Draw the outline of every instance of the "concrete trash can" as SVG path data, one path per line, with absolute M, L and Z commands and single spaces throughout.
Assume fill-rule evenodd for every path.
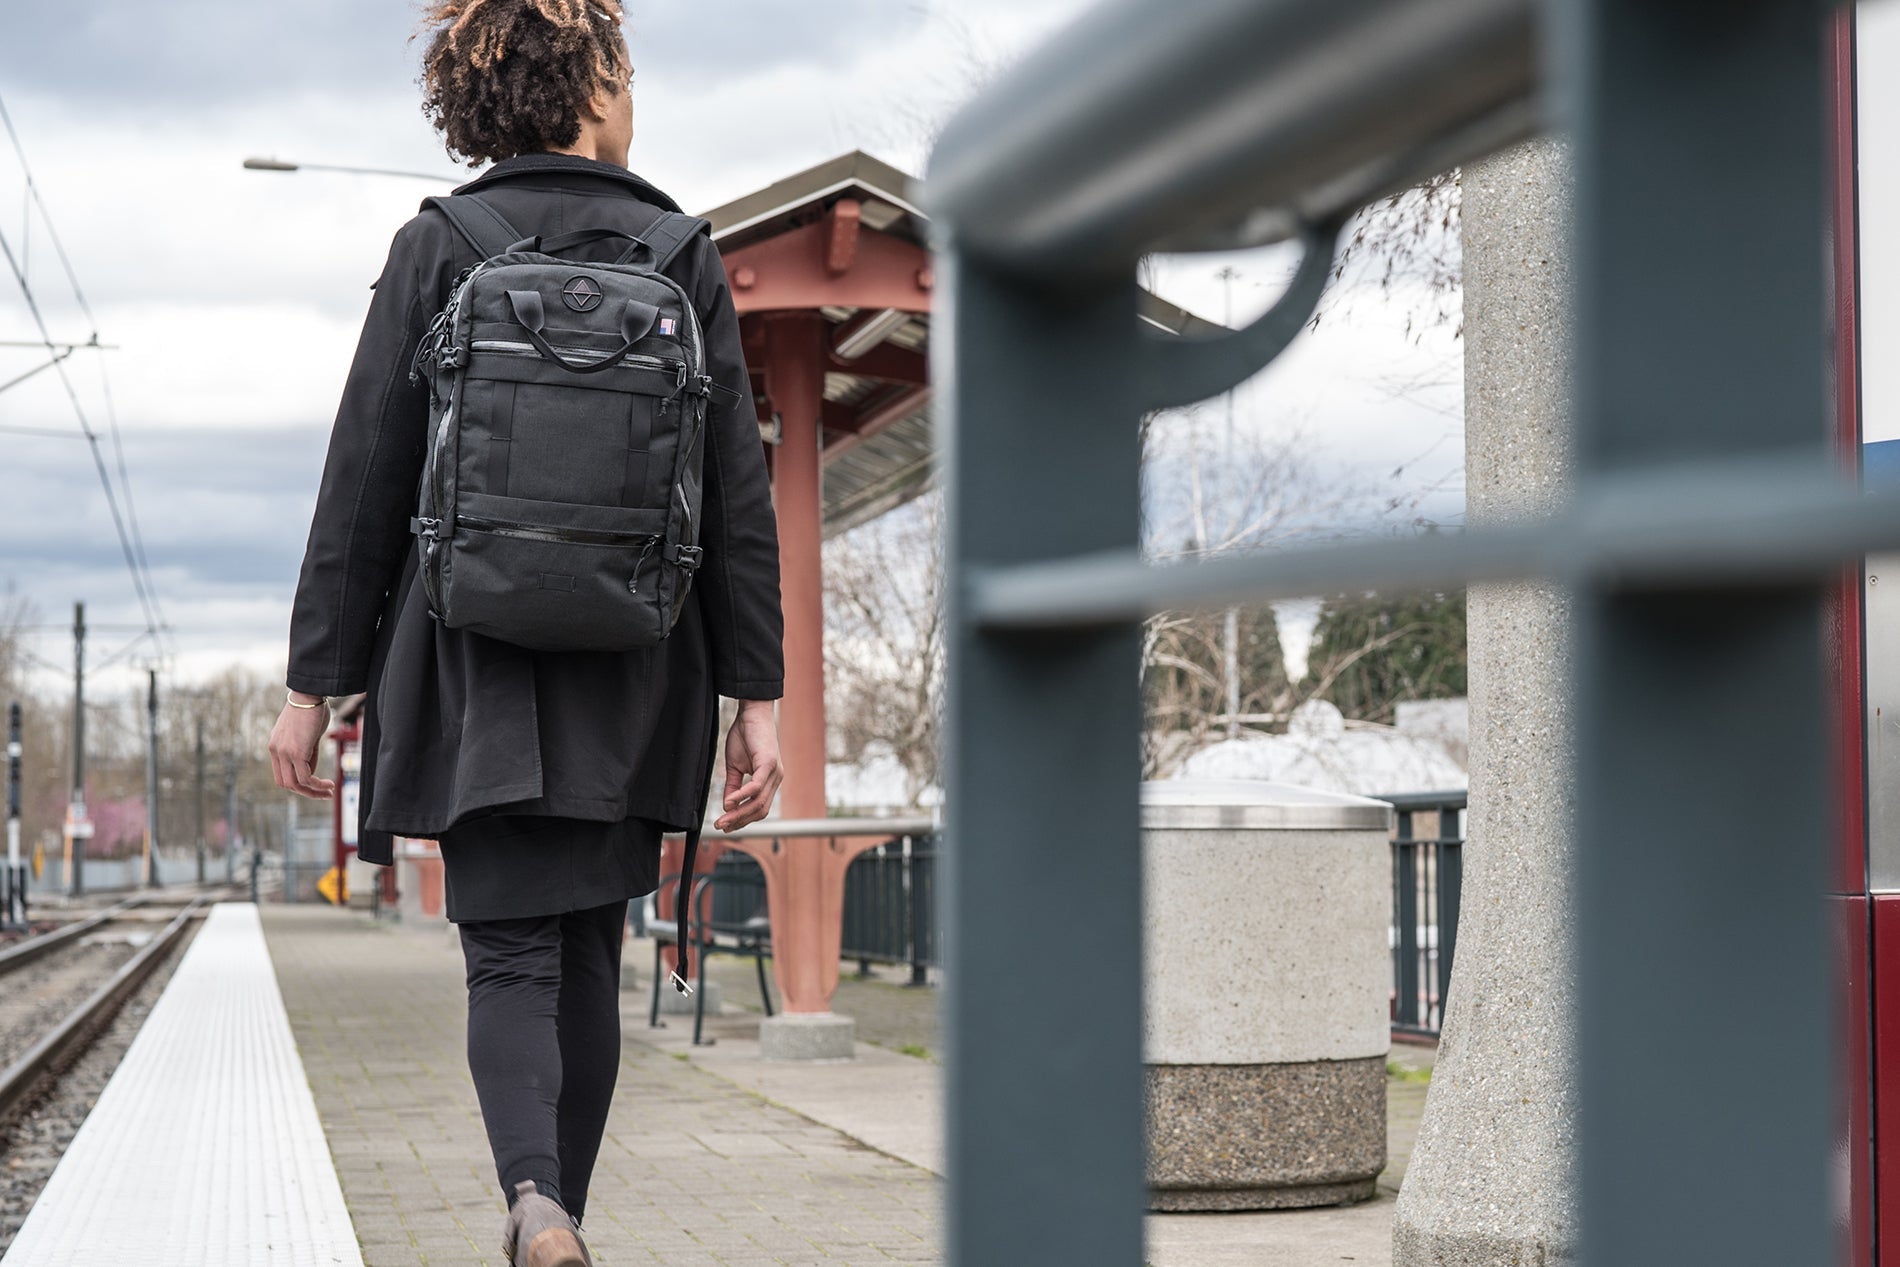
M 1249 780 L 1183 779 L 1147 782 L 1142 787 L 1145 952 L 1144 1037 L 1150 1207 L 1168 1211 L 1266 1209 L 1337 1204 L 1371 1198 L 1386 1160 L 1385 1059 L 1389 1046 L 1391 871 L 1388 807 L 1383 801 Z

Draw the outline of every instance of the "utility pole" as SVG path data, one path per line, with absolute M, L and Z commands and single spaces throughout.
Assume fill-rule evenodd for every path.
M 5 889 L 5 925 L 23 926 L 25 922 L 25 876 L 19 855 L 22 775 L 22 706 L 16 701 L 9 705 L 7 753 L 8 766 L 7 809 L 7 873 Z
M 85 754 L 84 646 L 86 632 L 83 601 L 75 603 L 74 633 L 75 643 L 73 739 L 73 779 L 66 834 L 66 871 L 69 893 L 76 897 L 83 892 L 84 841 L 90 836 L 90 825 L 87 818 L 84 792 Z
M 225 795 L 225 852 L 227 876 L 227 884 L 236 882 L 235 864 L 236 852 L 239 846 L 239 836 L 237 828 L 235 790 L 237 771 L 237 759 L 235 753 L 228 753 L 226 760 Z
M 1223 637 L 1223 677 L 1227 717 L 1226 737 L 1231 740 L 1239 736 L 1240 693 L 1238 663 L 1238 606 L 1229 606 L 1225 613 Z M 1230 388 L 1225 395 L 1226 424 L 1225 449 L 1221 472 L 1221 501 L 1225 503 L 1228 490 L 1227 483 L 1233 469 L 1235 433 L 1234 389 Z M 1224 323 L 1229 329 L 1233 328 L 1232 284 L 1241 274 L 1230 265 L 1222 268 L 1217 274 L 1224 287 Z
M 206 882 L 206 875 L 205 786 L 205 757 L 204 720 L 201 712 L 196 718 L 195 735 L 195 807 L 196 829 L 196 881 L 201 887 Z
M 147 817 L 146 840 L 146 884 L 150 887 L 159 887 L 159 783 L 158 760 L 158 703 L 157 668 L 148 668 L 147 721 Z

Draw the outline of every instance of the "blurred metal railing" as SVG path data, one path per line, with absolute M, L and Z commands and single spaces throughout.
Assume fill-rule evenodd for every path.
M 1394 977 L 1392 1023 L 1393 1034 L 1435 1039 L 1441 1028 L 1452 975 L 1462 894 L 1465 790 L 1379 796 L 1395 808 L 1395 821 L 1392 842 L 1393 890 L 1392 948 Z M 1429 834 L 1419 833 L 1420 819 L 1429 824 Z
M 1155 610 L 1369 587 L 1421 587 L 1541 576 L 1568 586 L 1574 615 L 1581 1223 L 1588 1261 L 1625 1267 L 1702 1262 L 1770 1265 L 1827 1262 L 1831 1062 L 1821 843 L 1828 834 L 1822 584 L 1852 554 L 1900 543 L 1900 500 L 1850 489 L 1826 443 L 1823 38 L 1831 7 L 1797 0 L 1109 0 L 1005 75 L 942 133 L 927 180 L 942 303 L 933 341 L 948 503 L 946 778 L 947 1232 L 953 1264 L 1130 1267 L 1141 1262 L 1144 1191 L 1141 1042 L 1138 620 Z M 1574 183 L 1574 494 L 1568 511 L 1542 524 L 1157 568 L 1140 557 L 1138 422 L 1143 412 L 1214 396 L 1262 367 L 1299 332 L 1317 300 L 1343 216 L 1367 198 L 1548 126 L 1566 134 Z M 1147 251 L 1221 248 L 1296 237 L 1309 253 L 1285 299 L 1249 328 L 1204 339 L 1163 339 L 1137 322 L 1137 263 Z M 1756 989 L 1777 1002 L 1773 1028 L 1711 989 L 1737 945 L 1774 945 Z M 1777 789 L 1738 821 L 1734 788 Z M 1776 1095 L 1759 1095 L 1757 1069 L 1776 1070 Z

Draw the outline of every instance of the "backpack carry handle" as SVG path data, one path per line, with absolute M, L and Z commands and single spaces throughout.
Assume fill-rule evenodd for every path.
M 507 253 L 532 252 L 557 255 L 580 246 L 611 239 L 624 239 L 631 244 L 612 262 L 617 265 L 630 263 L 640 251 L 651 249 L 646 241 L 637 235 L 614 229 L 597 228 L 574 231 L 558 235 L 525 237 L 508 246 Z
M 545 326 L 545 305 L 538 291 L 510 290 L 506 293 L 516 317 L 534 344 L 544 356 L 577 373 L 594 373 L 617 365 L 652 329 L 659 319 L 660 311 L 657 306 L 636 300 L 628 300 L 622 315 L 621 330 L 627 342 L 619 349 L 594 362 L 578 363 L 561 356 L 546 339 L 542 332 Z

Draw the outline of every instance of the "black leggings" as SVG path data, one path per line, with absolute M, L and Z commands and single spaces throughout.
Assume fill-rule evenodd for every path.
M 619 968 L 627 902 L 618 902 L 559 915 L 460 923 L 468 992 L 467 1056 L 503 1191 L 512 1205 L 515 1183 L 533 1179 L 539 1192 L 558 1200 L 577 1222 L 584 1214 L 588 1187 L 608 1117 L 620 1056 Z

